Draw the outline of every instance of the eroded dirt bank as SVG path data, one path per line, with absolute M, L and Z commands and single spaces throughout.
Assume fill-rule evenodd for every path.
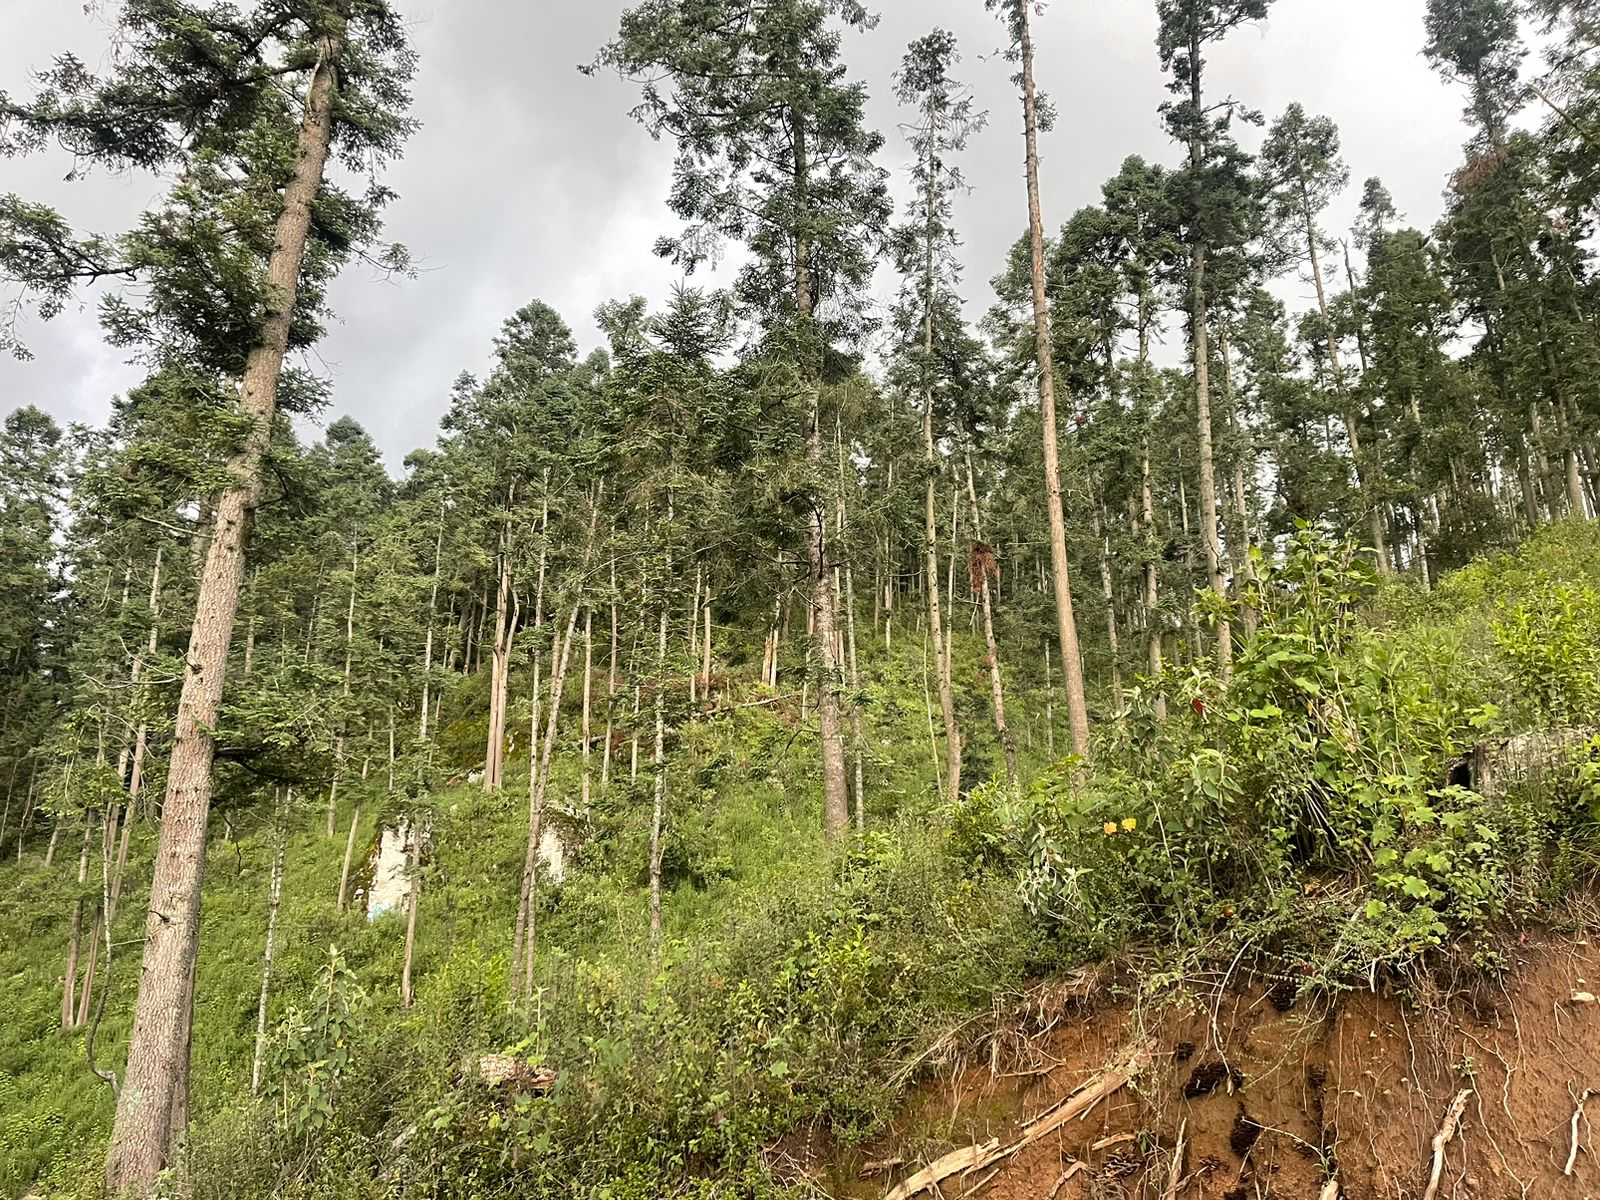
M 1530 937 L 1509 950 L 1514 966 L 1501 984 L 1483 984 L 1450 1000 L 1355 992 L 1338 1000 L 1295 1000 L 1293 987 L 1191 988 L 1159 1010 L 1105 998 L 1110 990 L 1087 980 L 1041 988 L 978 1053 L 920 1091 L 883 1142 L 834 1161 L 791 1149 L 783 1157 L 832 1196 L 1008 1200 L 1315 1200 L 1336 1194 L 1355 1200 L 1418 1200 L 1428 1195 L 1435 1141 L 1462 1094 L 1460 1125 L 1445 1142 L 1435 1197 L 1468 1200 L 1600 1196 L 1600 1148 L 1583 1103 L 1600 1115 L 1600 952 L 1587 938 Z M 1131 1053 L 1141 1055 L 1134 1078 L 1055 1129 L 1064 1105 L 1081 1105 Z M 920 1186 L 962 1150 L 979 1164 Z

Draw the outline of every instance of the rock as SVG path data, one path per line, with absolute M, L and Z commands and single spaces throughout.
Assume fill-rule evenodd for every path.
M 1592 993 L 1585 991 L 1574 991 L 1571 995 L 1571 1002 L 1575 1004 L 1591 1005 L 1597 1003 L 1597 997 Z
M 557 1073 L 547 1068 L 536 1067 L 510 1055 L 498 1054 L 485 1054 L 478 1059 L 478 1075 L 482 1081 L 492 1087 L 505 1086 L 517 1091 L 540 1092 L 549 1090 L 557 1078 Z

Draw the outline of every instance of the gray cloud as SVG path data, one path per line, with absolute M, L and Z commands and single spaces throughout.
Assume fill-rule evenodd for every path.
M 672 226 L 664 204 L 671 168 L 671 147 L 654 143 L 628 116 L 636 97 L 625 83 L 576 71 L 614 31 L 623 0 L 400 0 L 422 60 L 414 111 L 424 126 L 386 178 L 401 196 L 389 212 L 389 236 L 408 245 L 421 269 L 415 280 L 387 280 L 353 266 L 332 290 L 337 317 L 317 356 L 334 385 L 333 413 L 349 413 L 371 430 L 393 465 L 415 446 L 431 444 L 454 375 L 486 366 L 491 338 L 504 316 L 535 295 L 559 308 L 587 345 L 599 340 L 590 314 L 606 298 L 638 293 L 660 300 L 676 280 L 675 271 L 649 254 L 652 241 Z M 1424 0 L 1279 0 L 1268 23 L 1239 33 L 1213 56 L 1213 87 L 1273 116 L 1295 99 L 1339 122 L 1356 183 L 1331 220 L 1336 227 L 1349 223 L 1361 178 L 1381 175 L 1412 222 L 1432 223 L 1463 138 L 1459 98 L 1433 76 L 1420 56 Z M 1040 79 L 1061 115 L 1043 147 L 1042 186 L 1047 224 L 1098 198 L 1100 185 L 1130 153 L 1171 162 L 1176 157 L 1155 112 L 1166 95 L 1156 59 L 1153 0 L 1054 0 L 1036 23 Z M 1021 176 L 1020 108 L 1011 89 L 999 25 L 977 0 L 880 0 L 880 27 L 845 41 L 852 72 L 872 88 L 871 117 L 889 138 L 884 159 L 903 192 L 905 155 L 889 81 L 907 42 L 937 24 L 958 33 L 965 51 L 964 74 L 990 112 L 990 127 L 973 141 L 966 169 L 974 190 L 958 204 L 973 312 L 989 304 L 988 280 L 1027 221 Z M 0 363 L 0 409 L 34 402 L 69 420 L 101 421 L 110 397 L 138 378 L 100 339 L 89 295 L 53 323 L 26 325 L 35 360 Z M 0 0 L 0 90 L 26 94 L 28 73 L 68 47 L 95 63 L 105 57 L 106 27 L 62 0 Z M 51 158 L 6 164 L 0 188 L 58 204 L 86 228 L 116 230 L 160 192 L 159 181 L 135 174 L 64 183 L 66 165 Z M 1291 300 L 1306 290 L 1288 282 Z

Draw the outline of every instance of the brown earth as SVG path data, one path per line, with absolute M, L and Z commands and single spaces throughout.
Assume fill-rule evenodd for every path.
M 1600 1117 L 1600 951 L 1585 938 L 1530 937 L 1511 947 L 1507 976 L 1448 1000 L 1415 988 L 1408 997 L 1355 991 L 1336 1001 L 1294 1001 L 1293 988 L 1191 986 L 1160 1009 L 1104 998 L 1109 990 L 1086 980 L 1037 988 L 1003 1030 L 982 1042 L 983 1063 L 960 1063 L 917 1091 L 882 1143 L 829 1162 L 789 1161 L 831 1197 L 874 1198 L 948 1152 L 997 1138 L 1002 1149 L 1022 1137 L 1029 1120 L 1059 1104 L 1143 1039 L 1154 1038 L 1153 1065 L 1081 1118 L 988 1167 L 950 1176 L 921 1196 L 938 1200 L 1317 1200 L 1334 1179 L 1348 1200 L 1419 1200 L 1428 1184 L 1435 1137 L 1455 1097 L 1470 1089 L 1459 1132 L 1446 1145 L 1439 1200 L 1600 1199 L 1600 1151 L 1581 1103 L 1593 1087 L 1592 1115 Z

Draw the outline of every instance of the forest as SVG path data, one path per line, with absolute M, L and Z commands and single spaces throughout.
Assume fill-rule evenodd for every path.
M 1436 225 L 1416 229 L 1316 111 L 1262 112 L 1212 81 L 1221 48 L 1300 0 L 1155 0 L 1167 157 L 1128 156 L 1092 205 L 1067 214 L 1041 186 L 1041 155 L 1070 154 L 1083 114 L 1056 110 L 1040 26 L 1071 29 L 1082 3 L 985 0 L 993 46 L 930 28 L 872 80 L 851 65 L 879 22 L 860 0 L 629 0 L 579 71 L 627 84 L 636 121 L 675 156 L 659 255 L 682 277 L 664 302 L 619 295 L 592 315 L 604 344 L 581 351 L 572 314 L 533 298 L 480 335 L 490 367 L 439 380 L 437 436 L 392 472 L 372 435 L 340 410 L 340 375 L 320 358 L 336 278 L 359 269 L 405 287 L 418 264 L 385 238 L 386 173 L 407 149 L 417 71 L 407 0 L 124 0 L 96 6 L 105 46 L 0 83 L 0 159 L 67 155 L 77 175 L 149 172 L 161 196 L 124 229 L 81 230 L 50 202 L 0 189 L 0 349 L 28 361 L 42 324 L 88 302 L 106 343 L 141 372 L 100 424 L 61 423 L 48 395 L 4 397 L 0 488 L 0 1197 L 960 1197 L 1578 1197 L 1600 1187 L 1584 1104 L 1600 1094 L 1600 1041 L 1587 1028 L 1600 908 L 1600 15 L 1587 0 L 1429 0 L 1411 36 L 1469 128 Z M 1386 1022 L 1414 1022 L 1425 1045 L 1376 1086 L 1328 1047 L 1358 1027 L 1381 1071 Z M 971 262 L 955 215 L 964 196 L 1015 215 L 1004 261 Z M 1013 178 L 970 177 L 970 140 L 995 125 L 1016 134 Z M 1264 1013 L 1292 1024 L 1295 1086 L 1273 1084 Z M 980 95 L 965 68 L 1003 45 L 1013 90 Z M 887 89 L 901 121 L 874 129 L 868 98 Z

